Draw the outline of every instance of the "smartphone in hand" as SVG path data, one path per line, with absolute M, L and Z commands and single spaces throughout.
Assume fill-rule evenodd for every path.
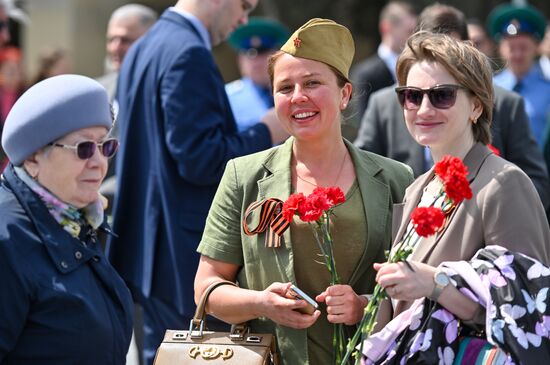
M 318 303 L 310 297 L 304 292 L 300 289 L 292 284 L 288 291 L 289 296 L 294 299 L 300 299 L 306 301 L 308 305 L 305 307 L 295 309 L 302 313 L 312 315 L 318 307 Z

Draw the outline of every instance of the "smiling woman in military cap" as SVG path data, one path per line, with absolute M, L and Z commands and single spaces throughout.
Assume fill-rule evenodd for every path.
M 536 62 L 538 44 L 544 36 L 546 24 L 546 19 L 537 9 L 531 6 L 520 6 L 509 4 L 505 4 L 495 8 L 490 14 L 487 22 L 489 31 L 493 38 L 499 42 L 499 51 L 506 65 L 504 69 L 494 77 L 494 83 L 508 90 L 513 90 L 524 97 L 531 130 L 541 149 L 544 143 L 543 135 L 550 110 L 550 82 L 545 80 Z
M 404 190 L 412 180 L 411 169 L 402 164 L 356 148 L 341 136 L 342 113 L 350 103 L 353 87 L 349 80 L 349 70 L 354 54 L 354 42 L 348 28 L 327 19 L 312 19 L 297 30 L 270 59 L 269 72 L 273 87 L 275 110 L 279 120 L 292 136 L 284 144 L 263 152 L 232 160 L 228 164 L 210 210 L 201 242 L 198 249 L 202 255 L 195 281 L 195 298 L 199 297 L 210 283 L 223 279 L 239 282 L 239 287 L 222 286 L 215 290 L 209 302 L 208 311 L 229 323 L 248 321 L 254 331 L 276 333 L 278 348 L 284 364 L 334 364 L 332 339 L 333 323 L 355 325 L 362 317 L 368 299 L 362 295 L 372 293 L 375 275 L 373 263 L 383 260 L 391 238 L 391 206 L 402 200 Z M 244 233 L 241 222 L 249 204 L 268 198 L 286 199 L 293 193 L 310 194 L 316 187 L 338 186 L 346 195 L 346 201 L 335 208 L 332 222 L 333 248 L 339 276 L 343 285 L 330 286 L 329 270 L 318 262 L 320 253 L 308 223 L 295 218 L 283 236 L 281 247 L 264 247 L 265 233 L 251 236 Z M 319 303 L 321 308 L 310 315 L 296 311 L 307 306 L 305 301 L 287 298 L 287 291 L 293 282 Z M 251 221 L 259 216 L 254 210 Z
M 244 130 L 257 123 L 268 110 L 273 107 L 273 100 L 267 68 L 269 58 L 286 40 L 290 34 L 286 27 L 277 21 L 261 17 L 251 17 L 248 23 L 239 27 L 231 34 L 228 40 L 230 45 L 238 51 L 238 65 L 242 78 L 226 84 L 226 90 L 237 125 L 239 130 Z

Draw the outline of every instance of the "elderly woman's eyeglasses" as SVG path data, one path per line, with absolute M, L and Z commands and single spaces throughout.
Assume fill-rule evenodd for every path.
M 85 141 L 79 142 L 74 145 L 69 145 L 53 142 L 48 145 L 52 146 L 75 150 L 77 155 L 79 159 L 85 160 L 90 159 L 94 154 L 97 147 L 105 157 L 110 158 L 115 154 L 118 148 L 119 144 L 118 140 L 114 138 L 111 138 L 99 143 L 92 141 Z
M 464 86 L 455 84 L 442 84 L 426 89 L 407 86 L 398 87 L 395 89 L 399 102 L 404 109 L 409 110 L 414 110 L 419 109 L 425 93 L 427 94 L 430 102 L 435 108 L 442 109 L 447 109 L 452 107 L 455 103 L 458 89 L 466 89 Z

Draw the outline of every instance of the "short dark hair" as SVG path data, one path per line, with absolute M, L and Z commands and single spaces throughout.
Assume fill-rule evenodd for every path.
M 412 5 L 406 2 L 402 1 L 391 1 L 383 7 L 380 12 L 379 19 L 380 21 L 384 20 L 388 20 L 389 22 L 394 23 L 401 21 L 401 19 L 403 12 L 412 15 L 416 15 L 415 11 Z
M 440 33 L 450 35 L 454 33 L 458 34 L 462 40 L 469 40 L 466 18 L 464 14 L 458 9 L 448 5 L 444 5 L 439 3 L 436 3 L 425 8 L 419 16 L 418 20 L 417 31 L 423 30 L 435 33 Z

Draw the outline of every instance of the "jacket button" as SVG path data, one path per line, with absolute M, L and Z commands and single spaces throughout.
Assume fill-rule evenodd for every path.
M 66 269 L 68 268 L 68 264 L 64 261 L 63 260 L 60 264 L 62 268 Z
M 83 256 L 81 252 L 80 251 L 76 251 L 75 254 L 75 258 L 78 260 L 80 260 L 82 257 Z

